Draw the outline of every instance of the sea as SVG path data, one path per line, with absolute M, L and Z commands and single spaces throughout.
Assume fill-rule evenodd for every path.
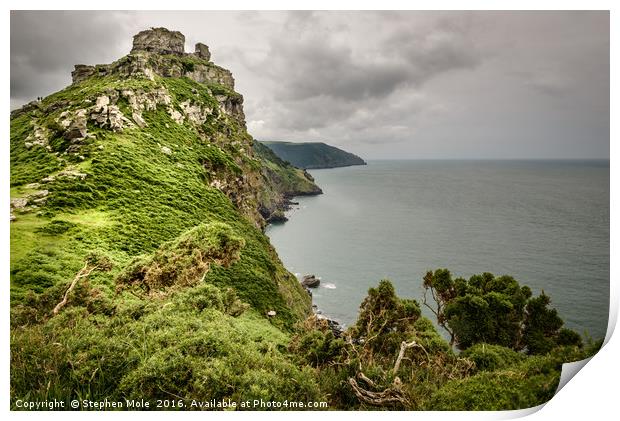
M 521 283 L 530 286 L 536 295 L 545 291 L 567 326 L 593 338 L 604 338 L 607 329 L 610 287 L 610 208 L 609 204 L 610 176 L 609 161 L 479 161 L 387 160 L 369 161 L 367 165 L 309 171 L 325 194 L 293 199 L 299 203 L 287 212 L 288 222 L 268 226 L 266 232 L 287 269 L 297 275 L 314 274 L 321 278 L 321 286 L 313 291 L 313 301 L 322 313 L 348 326 L 356 320 L 360 304 L 370 287 L 376 286 L 382 278 L 391 280 L 399 296 L 421 300 L 423 294 L 422 279 L 428 270 L 448 268 L 455 277 L 487 272 L 497 275 L 511 275 Z

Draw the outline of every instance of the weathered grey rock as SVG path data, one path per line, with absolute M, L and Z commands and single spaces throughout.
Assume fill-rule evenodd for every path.
M 241 121 L 245 120 L 243 109 L 243 98 L 241 95 L 232 97 L 227 95 L 214 95 L 219 104 L 220 108 L 224 113 L 233 117 Z
M 45 127 L 35 126 L 33 133 L 29 135 L 25 140 L 25 145 L 28 149 L 35 145 L 43 146 L 47 148 L 48 146 L 49 132 Z
M 206 107 L 204 109 L 197 104 L 191 104 L 189 100 L 180 103 L 180 106 L 186 115 L 188 120 L 198 125 L 203 124 L 206 120 L 208 116 L 212 111 L 210 108 Z
M 41 190 L 35 192 L 30 195 L 31 198 L 42 198 L 48 196 L 49 192 L 48 190 Z
M 136 112 L 135 111 L 132 113 L 132 117 L 134 121 L 140 128 L 144 128 L 147 125 L 141 114 L 142 113 Z
M 320 279 L 316 278 L 315 275 L 304 275 L 301 282 L 302 286 L 310 288 L 315 288 L 319 286 L 320 284 Z
M 12 208 L 17 209 L 22 209 L 26 207 L 28 203 L 28 199 L 26 198 L 14 198 L 16 199 L 11 199 L 11 200 L 10 204 Z
M 164 146 L 161 149 L 162 153 L 167 154 L 165 155 L 170 155 L 172 154 L 172 150 L 168 147 Z
M 68 123 L 67 129 L 63 135 L 65 139 L 70 140 L 84 138 L 88 135 L 87 131 L 87 127 L 86 110 L 82 109 L 77 111 L 73 120 L 67 119 L 61 123 L 64 127 Z
M 148 111 L 156 110 L 157 105 L 162 104 L 168 106 L 171 104 L 172 100 L 168 91 L 165 88 L 162 87 L 146 92 L 140 90 L 135 92 L 131 90 L 123 90 L 120 95 L 127 100 L 132 111 L 140 113 L 145 110 Z
M 195 45 L 195 52 L 194 54 L 199 58 L 209 61 L 211 57 L 211 54 L 209 50 L 208 46 L 202 43 L 198 43 L 196 44 Z
M 143 51 L 161 54 L 173 54 L 180 55 L 184 54 L 184 50 L 185 38 L 183 34 L 177 31 L 171 31 L 165 28 L 159 27 L 161 28 L 152 28 L 148 30 L 142 31 L 135 35 L 133 39 L 133 47 L 131 51 L 133 53 Z
M 180 124 L 182 124 L 184 120 L 184 115 L 172 107 L 168 107 L 168 112 L 173 120 L 177 123 Z
M 87 65 L 81 64 L 76 64 L 73 71 L 71 73 L 73 83 L 78 83 L 92 76 L 97 72 L 94 66 Z
M 199 83 L 203 83 L 214 82 L 225 86 L 234 91 L 234 79 L 231 72 L 229 70 L 213 65 L 196 64 L 193 71 L 185 73 L 185 76 Z
M 110 128 L 114 131 L 120 131 L 127 126 L 133 126 L 133 123 L 128 118 L 124 116 L 117 105 L 114 105 L 119 98 L 119 93 L 114 90 L 110 90 L 107 95 L 102 95 L 97 97 L 95 105 L 91 109 L 90 119 L 95 121 L 98 126 Z
M 120 131 L 124 127 L 124 123 L 126 120 L 117 105 L 109 105 L 108 108 L 108 115 L 109 127 L 114 131 Z
M 74 178 L 78 179 L 83 180 L 87 177 L 88 174 L 84 173 L 80 173 L 80 172 L 72 169 L 62 170 L 59 174 L 58 172 L 58 177 Z M 54 180 L 55 178 L 52 176 L 48 177 L 47 177 L 42 180 L 44 182 L 49 182 Z
M 107 110 L 107 106 L 110 104 L 110 99 L 109 97 L 105 95 L 100 95 L 102 96 L 97 97 L 96 101 L 95 110 L 98 111 L 102 112 Z

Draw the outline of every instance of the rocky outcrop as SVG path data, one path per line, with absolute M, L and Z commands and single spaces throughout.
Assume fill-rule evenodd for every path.
M 177 31 L 171 31 L 165 28 L 160 27 L 142 31 L 135 35 L 133 39 L 133 47 L 131 51 L 133 53 L 144 51 L 159 54 L 176 54 L 180 55 L 184 54 L 185 38 L 183 34 Z
M 49 135 L 49 131 L 47 128 L 35 125 L 34 128 L 33 133 L 29 135 L 25 140 L 25 146 L 30 149 L 32 147 L 36 145 L 42 146 L 49 150 L 50 148 L 48 144 Z
M 73 83 L 78 83 L 82 81 L 87 79 L 95 74 L 96 70 L 94 66 L 87 65 L 83 64 L 76 64 L 71 74 Z
M 124 127 L 133 125 L 131 121 L 122 113 L 117 105 L 115 105 L 118 99 L 118 91 L 111 91 L 110 96 L 104 95 L 97 97 L 95 106 L 91 110 L 90 119 L 95 121 L 97 125 L 103 128 L 108 128 L 116 132 L 121 131 Z
M 142 115 L 144 111 L 155 111 L 158 105 L 164 106 L 171 118 L 180 125 L 186 120 L 197 126 L 203 124 L 214 109 L 187 101 L 180 103 L 180 111 L 173 107 L 170 93 L 163 87 L 149 91 L 136 90 L 117 90 L 109 89 L 105 95 L 100 95 L 89 102 L 95 104 L 89 107 L 70 112 L 66 111 L 60 114 L 56 121 L 64 130 L 63 137 L 75 144 L 90 136 L 87 130 L 87 124 L 89 120 L 98 127 L 105 128 L 118 132 L 125 128 L 137 126 L 143 128 L 148 125 Z M 48 137 L 46 130 L 40 127 L 35 127 L 33 134 L 26 140 L 28 148 L 37 145 L 46 146 Z M 125 100 L 131 109 L 131 116 L 124 115 L 117 104 L 120 98 Z M 242 106 L 238 106 L 240 111 L 232 117 L 243 118 Z M 223 104 L 221 110 L 228 114 Z M 236 105 L 229 112 L 234 114 Z
M 10 220 L 13 221 L 17 219 L 15 213 L 23 214 L 31 211 L 38 208 L 40 206 L 44 205 L 47 200 L 49 194 L 49 190 L 39 190 L 28 194 L 23 197 L 11 198 L 10 205 Z M 38 186 L 40 184 L 35 184 Z
M 201 59 L 208 61 L 210 61 L 211 54 L 208 46 L 202 43 L 197 43 L 195 46 L 195 50 L 194 55 Z
M 66 130 L 63 135 L 64 139 L 71 141 L 77 139 L 86 138 L 88 134 L 87 129 L 87 121 L 86 110 L 81 109 L 75 112 L 74 119 L 67 118 L 69 114 L 68 112 L 64 112 L 59 116 L 60 124 L 67 129 Z
M 143 31 L 134 36 L 134 43 L 130 54 L 112 64 L 94 66 L 82 64 L 77 64 L 72 72 L 72 83 L 79 83 L 93 76 L 103 76 L 115 74 L 128 77 L 133 76 L 143 76 L 153 81 L 154 75 L 173 78 L 186 77 L 200 83 L 217 83 L 234 91 L 234 79 L 231 72 L 210 62 L 211 56 L 208 46 L 202 43 L 196 44 L 194 53 L 184 53 L 184 35 L 177 31 L 170 31 L 164 28 L 155 28 Z
M 193 65 L 193 69 L 189 71 L 185 71 L 182 75 L 199 83 L 217 83 L 226 87 L 234 91 L 234 79 L 231 72 L 218 66 L 210 64 L 208 65 L 198 63 Z
M 304 275 L 301 281 L 301 285 L 305 287 L 312 288 L 317 288 L 320 284 L 320 279 L 316 277 L 314 276 L 316 275 Z

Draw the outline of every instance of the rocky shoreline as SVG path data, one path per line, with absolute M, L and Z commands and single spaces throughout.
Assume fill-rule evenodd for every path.
M 334 337 L 339 338 L 343 336 L 345 330 L 341 324 L 337 321 L 323 314 L 322 310 L 320 310 L 316 304 L 312 303 L 312 311 L 317 320 L 325 320 Z M 317 277 L 313 274 L 309 274 L 303 276 L 300 283 L 312 299 L 313 297 L 312 289 L 319 287 L 320 283 L 320 277 Z

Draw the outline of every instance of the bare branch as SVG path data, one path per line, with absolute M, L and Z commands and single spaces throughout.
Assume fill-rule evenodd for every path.
M 71 291 L 75 288 L 79 279 L 84 278 L 89 276 L 92 271 L 98 268 L 97 264 L 89 269 L 88 268 L 88 261 L 83 268 L 79 271 L 71 283 L 69 287 L 65 293 L 62 300 L 58 303 L 52 311 L 53 315 L 57 315 L 62 308 L 67 304 L 69 295 Z
M 408 402 L 399 387 L 388 388 L 381 392 L 374 392 L 361 388 L 354 378 L 349 378 L 348 380 L 356 396 L 363 402 L 375 406 L 385 406 L 399 404 L 406 406 Z M 401 382 L 396 382 L 395 378 L 395 387 Z M 363 376 L 363 373 L 359 374 Z M 364 375 L 366 379 L 368 378 Z

